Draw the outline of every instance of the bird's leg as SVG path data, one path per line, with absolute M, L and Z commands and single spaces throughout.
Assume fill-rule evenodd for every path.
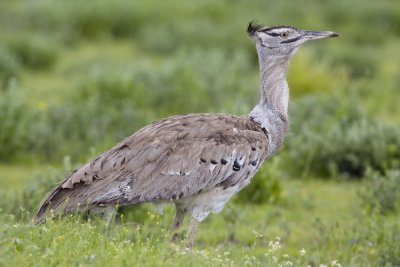
M 181 208 L 176 205 L 176 214 L 171 228 L 172 234 L 172 241 L 176 242 L 178 238 L 178 234 L 177 231 L 182 224 L 183 221 L 185 216 L 187 213 L 187 209 L 185 208 Z
M 188 248 L 192 248 L 194 244 L 195 239 L 199 228 L 200 222 L 196 218 L 192 217 L 190 223 L 189 222 L 189 227 L 186 246 Z
M 172 227 L 172 230 L 177 230 L 182 224 L 184 218 L 187 213 L 187 210 L 183 208 L 178 208 L 177 206 L 176 211 L 176 213 Z

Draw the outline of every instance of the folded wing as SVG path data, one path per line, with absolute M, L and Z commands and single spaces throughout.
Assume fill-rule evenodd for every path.
M 258 124 L 246 117 L 218 114 L 195 114 L 171 117 L 149 125 L 124 140 L 115 147 L 70 174 L 48 197 L 38 211 L 39 221 L 49 207 L 55 211 L 63 213 L 69 212 L 79 207 L 81 210 L 95 206 L 122 205 L 151 201 L 174 200 L 200 193 L 216 186 L 228 187 L 234 185 L 243 179 L 250 179 L 267 155 L 267 137 Z

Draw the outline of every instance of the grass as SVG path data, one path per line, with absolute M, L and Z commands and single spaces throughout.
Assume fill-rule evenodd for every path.
M 144 223 L 133 223 L 132 215 L 108 227 L 99 219 L 84 221 L 74 216 L 61 221 L 56 220 L 40 226 L 31 225 L 27 220 L 31 216 L 25 213 L 26 219 L 19 222 L 10 215 L 0 214 L 1 225 L 0 237 L 2 248 L 0 256 L 4 265 L 28 266 L 32 265 L 59 265 L 120 266 L 130 264 L 142 264 L 148 266 L 158 265 L 163 263 L 167 266 L 183 266 L 187 265 L 206 266 L 210 264 L 220 266 L 242 266 L 247 260 L 263 265 L 269 261 L 266 254 L 270 248 L 269 242 L 279 236 L 282 248 L 274 254 L 278 258 L 288 253 L 290 260 L 316 265 L 337 260 L 345 266 L 374 266 L 370 261 L 368 253 L 364 255 L 356 253 L 351 244 L 352 234 L 340 239 L 338 235 L 348 227 L 355 227 L 362 215 L 359 211 L 360 203 L 356 203 L 359 182 L 325 182 L 321 180 L 299 181 L 288 180 L 284 182 L 283 201 L 278 205 L 241 205 L 230 203 L 220 215 L 211 215 L 201 226 L 194 252 L 185 251 L 181 245 L 170 244 L 168 228 L 172 219 L 173 211 L 171 207 L 167 207 L 164 216 L 158 216 L 151 212 L 145 216 Z M 303 248 L 306 252 L 306 257 L 302 258 L 299 253 Z M 365 244 L 355 244 L 358 249 L 364 249 Z M 338 251 L 336 242 L 341 243 L 342 250 Z M 353 201 L 352 205 L 347 204 Z
M 183 244 L 174 244 L 169 241 L 169 226 L 173 217 L 173 208 L 167 205 L 163 216 L 155 214 L 150 205 L 145 205 L 144 212 L 127 212 L 111 226 L 106 226 L 100 218 L 93 218 L 87 221 L 75 216 L 49 222 L 40 226 L 35 226 L 28 223 L 32 215 L 21 209 L 20 220 L 13 216 L 1 213 L 0 241 L 2 245 L 0 252 L 1 263 L 5 266 L 57 265 L 66 266 L 74 265 L 97 266 L 121 266 L 135 264 L 149 266 L 185 266 L 189 265 L 204 266 L 238 266 L 257 264 L 261 266 L 277 266 L 272 257 L 276 257 L 282 262 L 291 261 L 299 266 L 329 264 L 335 260 L 345 266 L 378 266 L 380 250 L 390 238 L 376 229 L 390 229 L 398 224 L 398 216 L 387 217 L 382 225 L 383 218 L 365 214 L 358 194 L 362 182 L 340 181 L 326 181 L 317 179 L 297 180 L 290 179 L 282 182 L 283 191 L 281 200 L 278 204 L 246 205 L 238 204 L 234 201 L 228 204 L 220 215 L 211 215 L 201 226 L 195 248 L 192 252 L 186 251 Z M 270 241 L 276 242 L 278 236 L 280 248 L 271 252 Z M 303 248 L 306 252 L 305 256 L 299 255 Z M 385 246 L 397 246 L 393 242 Z

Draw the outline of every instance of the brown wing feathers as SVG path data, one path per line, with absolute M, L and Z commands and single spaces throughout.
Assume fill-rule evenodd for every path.
M 37 215 L 39 220 L 43 219 L 44 214 L 49 207 L 58 212 L 65 213 L 75 209 L 78 204 L 82 207 L 88 207 L 92 205 L 131 204 L 148 201 L 174 199 L 195 194 L 218 185 L 228 186 L 236 183 L 241 179 L 254 173 L 266 156 L 267 148 L 267 138 L 258 124 L 245 117 L 216 114 L 195 114 L 173 117 L 150 124 L 129 137 L 113 148 L 71 174 L 52 192 L 43 204 Z

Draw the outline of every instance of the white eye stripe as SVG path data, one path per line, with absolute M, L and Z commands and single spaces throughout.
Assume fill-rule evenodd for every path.
M 292 30 L 293 29 L 286 28 L 282 28 L 280 29 L 276 29 L 270 32 L 280 33 L 279 34 L 283 32 L 288 32 Z

